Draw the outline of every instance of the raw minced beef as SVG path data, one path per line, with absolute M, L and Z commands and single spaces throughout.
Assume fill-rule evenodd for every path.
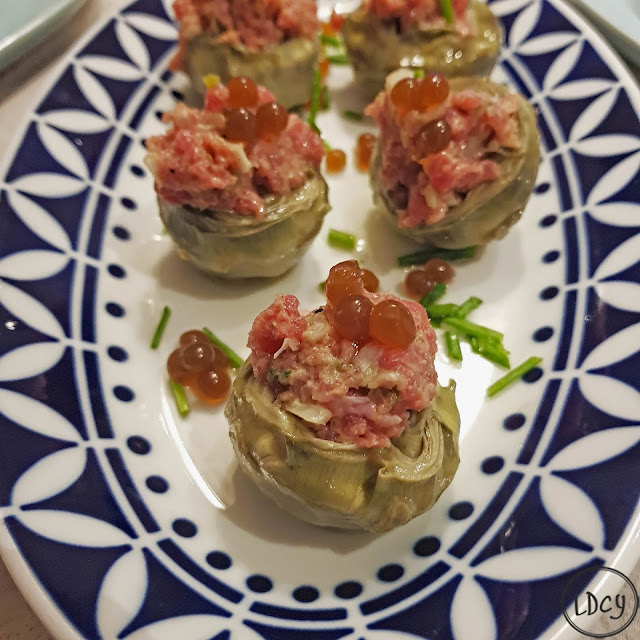
M 459 204 L 470 190 L 499 177 L 499 165 L 491 155 L 504 149 L 518 149 L 520 145 L 518 113 L 521 99 L 519 95 L 493 96 L 469 89 L 451 93 L 443 104 L 423 112 L 412 110 L 401 117 L 385 90 L 364 111 L 375 119 L 380 128 L 381 169 L 378 176 L 381 185 L 390 195 L 398 213 L 398 226 L 408 228 L 440 221 L 450 208 Z M 445 120 L 451 131 L 451 141 L 442 151 L 423 156 L 417 143 L 421 129 L 427 124 L 436 120 Z
M 443 27 L 446 23 L 442 12 L 440 0 L 364 0 L 363 5 L 366 10 L 374 14 L 383 20 L 392 20 L 397 21 L 402 32 L 410 28 L 415 28 L 426 30 Z M 452 6 L 455 18 L 455 27 L 457 32 L 464 36 L 472 34 L 472 27 L 467 18 L 468 0 L 452 0 Z
M 434 366 L 436 338 L 423 306 L 401 299 L 411 313 L 417 328 L 416 339 L 406 348 L 393 348 L 372 340 L 361 346 L 339 336 L 329 321 L 331 306 L 317 312 L 301 314 L 296 296 L 277 296 L 273 304 L 256 318 L 249 336 L 252 366 L 256 379 L 268 387 L 281 407 L 304 419 L 319 438 L 366 447 L 382 447 L 390 445 L 390 439 L 399 436 L 407 425 L 411 411 L 419 411 L 429 406 L 436 392 L 436 372 Z M 393 295 L 363 292 L 375 304 L 385 299 L 401 300 Z
M 268 194 L 286 195 L 303 185 L 307 178 L 309 167 L 316 169 L 320 166 L 324 152 L 321 138 L 295 114 L 289 114 L 286 129 L 276 139 L 260 140 L 250 145 L 230 142 L 223 137 L 226 121 L 225 115 L 229 94 L 226 86 L 219 84 L 207 90 L 204 109 L 194 109 L 180 102 L 173 111 L 164 114 L 163 121 L 173 126 L 165 135 L 152 137 L 147 140 L 147 164 L 155 178 L 155 188 L 160 198 L 171 204 L 187 205 L 204 210 L 210 209 L 232 211 L 240 215 L 253 215 L 259 218 L 264 211 L 264 196 Z M 275 101 L 273 94 L 259 86 L 257 106 Z
M 270 46 L 298 37 L 311 40 L 315 38 L 319 27 L 315 0 L 175 0 L 173 6 L 176 17 L 179 23 L 179 49 L 170 66 L 175 70 L 181 70 L 189 41 L 200 34 L 220 34 L 220 41 L 243 47 L 253 51 L 260 51 Z

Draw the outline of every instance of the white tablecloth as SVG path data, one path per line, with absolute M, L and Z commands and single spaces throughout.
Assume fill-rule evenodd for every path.
M 115 0 L 89 0 L 70 22 L 51 36 L 48 40 L 0 74 L 0 150 L 6 149 L 16 132 L 12 124 L 20 121 L 37 103 L 42 94 L 43 87 L 51 84 L 61 58 L 90 27 L 112 10 Z M 14 584 L 0 559 L 0 640 L 52 640 L 50 635 L 35 616 Z M 632 625 L 622 634 L 615 636 L 616 640 L 640 640 L 640 614 Z M 636 586 L 640 588 L 640 563 L 630 577 Z

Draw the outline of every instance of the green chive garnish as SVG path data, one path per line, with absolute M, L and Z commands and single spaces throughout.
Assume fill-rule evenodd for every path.
M 322 80 L 320 70 L 316 69 L 314 72 L 310 106 L 310 110 L 307 121 L 309 125 L 315 132 L 319 134 L 321 133 L 316 123 L 316 117 L 319 109 L 322 87 Z
M 202 330 L 205 335 L 210 339 L 212 343 L 223 351 L 228 357 L 233 368 L 238 368 L 244 363 L 243 359 L 228 346 L 215 336 L 209 329 L 205 327 Z
M 470 345 L 473 353 L 478 354 L 479 354 L 479 348 L 480 342 L 478 338 L 474 336 L 472 336 L 469 340 Z
M 443 16 L 447 22 L 452 24 L 455 22 L 455 18 L 452 4 L 452 0 L 440 0 L 441 9 Z
M 446 285 L 442 282 L 438 282 L 431 291 L 427 294 L 420 300 L 420 304 L 426 309 L 433 305 L 441 298 L 443 297 L 446 292 Z
M 468 338 L 475 337 L 479 339 L 483 339 L 500 343 L 504 336 L 503 334 L 487 327 L 473 323 L 463 318 L 452 317 L 448 317 L 443 320 L 444 324 L 462 334 Z
M 326 292 L 325 291 L 325 282 L 323 281 L 318 284 L 318 290 L 322 293 Z
M 342 44 L 339 39 L 325 34 L 320 34 L 320 40 L 323 45 L 330 46 L 336 48 L 341 48 Z
M 447 304 L 435 304 L 429 305 L 426 309 L 428 315 L 431 320 L 442 320 L 452 315 L 458 307 L 458 306 L 452 303 Z
M 509 372 L 490 386 L 487 390 L 487 396 L 492 397 L 505 388 L 536 367 L 542 362 L 542 358 L 536 357 L 531 357 L 523 363 Z
M 329 91 L 326 85 L 322 87 L 321 96 L 321 106 L 322 110 L 328 110 L 331 105 L 331 101 Z
M 473 296 L 469 298 L 457 308 L 453 315 L 459 318 L 466 318 L 467 315 L 480 306 L 483 302 L 480 298 Z
M 418 265 L 426 263 L 429 259 L 438 258 L 449 261 L 454 260 L 459 260 L 471 258 L 475 257 L 476 247 L 468 247 L 466 248 L 449 250 L 445 249 L 433 248 L 398 257 L 398 266 L 402 267 L 406 267 Z
M 169 307 L 165 306 L 162 313 L 161 317 L 154 334 L 151 344 L 151 349 L 157 349 L 160 343 L 171 314 Z
M 338 55 L 330 56 L 326 57 L 330 64 L 339 65 L 349 65 L 349 57 L 345 54 L 340 54 Z
M 461 361 L 463 358 L 460 345 L 458 336 L 454 333 L 450 331 L 446 331 L 445 336 L 447 351 L 449 356 L 452 360 Z
M 364 118 L 364 114 L 355 111 L 349 110 L 345 110 L 342 115 L 347 119 L 349 119 L 355 121 L 362 121 Z
M 425 75 L 425 73 L 423 69 L 416 69 L 413 71 L 413 75 L 415 79 L 424 79 Z
M 354 235 L 334 229 L 330 229 L 328 235 L 328 243 L 332 246 L 341 249 L 348 250 L 352 250 L 356 248 L 357 239 Z
M 184 388 L 180 383 L 170 380 L 169 384 L 178 412 L 181 417 L 184 417 L 190 413 L 190 407 L 185 392 Z
M 509 353 L 501 344 L 481 339 L 478 342 L 478 353 L 487 360 L 505 368 L 510 369 Z

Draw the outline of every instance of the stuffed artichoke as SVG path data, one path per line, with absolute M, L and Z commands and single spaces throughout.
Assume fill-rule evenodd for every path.
M 346 18 L 343 28 L 345 45 L 354 68 L 357 81 L 366 100 L 372 100 L 384 86 L 386 76 L 396 68 L 419 69 L 443 74 L 449 77 L 489 75 L 498 57 L 502 41 L 502 34 L 498 21 L 484 2 L 461 0 L 454 2 L 452 15 L 444 17 L 437 3 L 430 1 L 407 2 L 384 0 L 365 0 L 362 6 Z
M 174 4 L 176 16 L 180 24 L 178 51 L 171 64 L 172 69 L 186 71 L 196 92 L 202 95 L 205 91 L 204 77 L 214 73 L 226 84 L 232 77 L 246 76 L 270 90 L 279 102 L 287 108 L 308 103 L 311 95 L 313 73 L 317 65 L 319 51 L 317 10 L 313 0 L 274 0 L 268 4 L 257 0 L 177 0 Z
M 275 277 L 294 266 L 319 231 L 324 217 L 329 210 L 327 185 L 318 170 L 325 151 L 320 137 L 296 115 L 289 115 L 271 93 L 246 78 L 234 79 L 226 86 L 218 84 L 207 91 L 204 109 L 193 109 L 181 103 L 163 118 L 173 125 L 166 134 L 148 139 L 146 162 L 154 176 L 161 218 L 181 257 L 208 273 L 227 278 Z
M 328 305 L 306 315 L 300 314 L 295 296 L 281 296 L 256 318 L 248 341 L 253 353 L 238 373 L 225 412 L 230 425 L 230 436 L 241 467 L 262 491 L 286 511 L 314 525 L 383 532 L 404 524 L 431 507 L 454 478 L 459 462 L 459 418 L 452 381 L 446 389 L 437 384 L 433 362 L 436 337 L 421 306 L 389 295 L 366 292 L 360 283 L 344 288 L 345 276 L 359 269 L 354 261 L 335 266 L 327 282 Z M 369 329 L 363 328 L 363 308 L 369 310 Z M 389 332 L 389 320 L 394 318 L 400 324 Z M 360 334 L 354 343 L 354 326 Z
M 428 76 L 423 80 L 416 80 L 405 70 L 389 75 L 386 91 L 380 93 L 366 111 L 376 119 L 380 129 L 380 136 L 370 164 L 370 174 L 374 197 L 387 217 L 401 233 L 421 242 L 448 249 L 480 245 L 503 237 L 520 218 L 534 187 L 540 160 L 540 144 L 534 109 L 521 97 L 502 85 L 481 78 L 457 78 L 450 81 L 438 76 Z

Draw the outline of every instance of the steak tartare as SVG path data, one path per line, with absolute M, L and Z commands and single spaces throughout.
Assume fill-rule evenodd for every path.
M 430 74 L 419 80 L 408 70 L 400 69 L 388 76 L 385 88 L 364 111 L 374 118 L 380 129 L 379 141 L 369 167 L 376 197 L 392 217 L 396 226 L 414 238 L 447 248 L 454 248 L 481 244 L 502 236 L 519 218 L 533 189 L 539 162 L 539 140 L 533 108 L 519 95 L 487 79 L 457 78 L 449 80 L 438 74 Z
M 164 114 L 163 119 L 171 128 L 163 135 L 149 138 L 146 143 L 148 152 L 145 161 L 154 177 L 161 217 L 181 256 L 208 272 L 227 277 L 270 277 L 282 274 L 293 266 L 318 232 L 324 216 L 329 211 L 327 186 L 319 171 L 324 149 L 321 137 L 296 115 L 288 113 L 271 92 L 245 77 L 236 77 L 226 85 L 219 83 L 207 89 L 204 108 L 196 109 L 180 103 L 170 112 Z
M 370 301 L 374 308 L 384 300 L 393 300 L 408 310 L 415 326 L 415 338 L 405 347 L 395 347 L 372 338 L 359 342 L 343 337 L 335 325 L 337 303 L 329 301 L 325 307 L 306 314 L 301 313 L 296 296 L 278 296 L 272 305 L 255 319 L 248 339 L 254 376 L 271 391 L 280 406 L 306 420 L 319 438 L 366 447 L 388 447 L 391 439 L 401 435 L 408 423 L 410 411 L 421 411 L 429 405 L 436 393 L 436 375 L 434 364 L 436 337 L 423 306 L 388 294 L 368 292 L 360 282 L 352 290 L 352 296 L 361 296 Z

